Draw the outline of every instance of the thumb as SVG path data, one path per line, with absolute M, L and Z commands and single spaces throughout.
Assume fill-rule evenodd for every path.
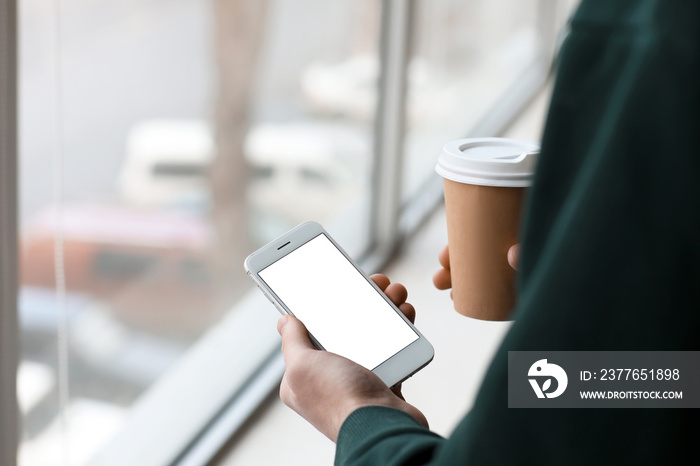
M 310 339 L 306 327 L 295 317 L 291 315 L 284 315 L 278 320 L 277 329 L 282 338 L 282 351 L 286 358 L 292 353 L 306 349 L 316 349 Z
M 507 256 L 509 264 L 516 272 L 519 268 L 519 266 L 520 244 L 514 244 L 508 251 Z

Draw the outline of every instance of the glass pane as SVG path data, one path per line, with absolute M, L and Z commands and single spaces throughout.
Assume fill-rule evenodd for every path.
M 18 381 L 23 419 L 22 466 L 62 464 L 62 443 L 69 438 L 72 464 L 84 464 L 121 429 L 131 407 L 211 328 L 252 288 L 241 266 L 246 254 L 300 222 L 313 219 L 324 224 L 353 255 L 367 247 L 368 200 L 378 61 L 379 2 L 303 0 L 203 2 L 191 0 L 114 0 L 95 2 L 72 0 L 60 2 L 60 44 L 54 40 L 55 13 L 50 0 L 20 0 L 20 30 L 21 296 L 22 361 Z M 59 414 L 58 317 L 67 317 L 70 397 L 65 411 L 70 429 L 66 437 Z M 54 250 L 62 247 L 65 259 L 65 299 L 57 300 Z M 55 170 L 63 174 L 62 206 L 55 207 Z M 55 165 L 57 137 L 63 141 L 62 163 Z M 59 83 L 62 106 L 54 108 Z
M 408 200 L 426 181 L 435 176 L 434 167 L 441 149 L 445 142 L 463 137 L 515 82 L 538 55 L 539 43 L 536 19 L 538 0 L 417 0 L 413 29 L 413 51 L 408 71 L 407 127 L 405 145 L 406 155 L 403 194 L 404 201 Z
M 270 22 L 257 75 L 252 117 L 253 125 L 246 140 L 246 156 L 255 174 L 249 194 L 256 215 L 252 219 L 257 236 L 267 241 L 307 219 L 323 223 L 351 254 L 358 254 L 366 247 L 369 205 L 368 199 L 379 64 L 378 53 L 380 3 L 374 0 L 325 2 L 321 0 L 278 0 L 269 4 Z

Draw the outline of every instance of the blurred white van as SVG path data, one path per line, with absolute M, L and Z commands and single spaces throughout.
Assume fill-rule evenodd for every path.
M 210 125 L 204 120 L 170 119 L 155 119 L 144 121 L 134 126 L 129 132 L 127 137 L 125 161 L 118 176 L 118 191 L 121 198 L 131 204 L 143 206 L 157 206 L 195 202 L 201 202 L 207 198 L 205 172 L 214 155 L 214 140 Z

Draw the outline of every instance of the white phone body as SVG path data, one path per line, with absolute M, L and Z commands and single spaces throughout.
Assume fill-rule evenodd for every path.
M 293 314 L 304 323 L 318 348 L 339 354 L 371 370 L 391 388 L 412 375 L 430 362 L 434 353 L 433 347 L 376 285 L 349 257 L 318 223 L 306 221 L 252 254 L 245 261 L 246 271 L 266 296 L 282 314 Z

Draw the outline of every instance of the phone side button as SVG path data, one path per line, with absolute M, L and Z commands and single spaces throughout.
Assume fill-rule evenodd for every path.
M 258 284 L 257 285 L 260 290 L 264 295 L 271 303 L 275 304 L 274 301 L 269 293 L 263 287 Z
M 263 290 L 263 292 L 266 297 L 271 303 L 277 307 L 277 304 L 270 294 Z
M 269 300 L 280 313 L 280 314 L 285 315 L 286 313 L 284 310 L 272 297 L 265 289 L 259 286 L 260 289 L 268 300 Z

